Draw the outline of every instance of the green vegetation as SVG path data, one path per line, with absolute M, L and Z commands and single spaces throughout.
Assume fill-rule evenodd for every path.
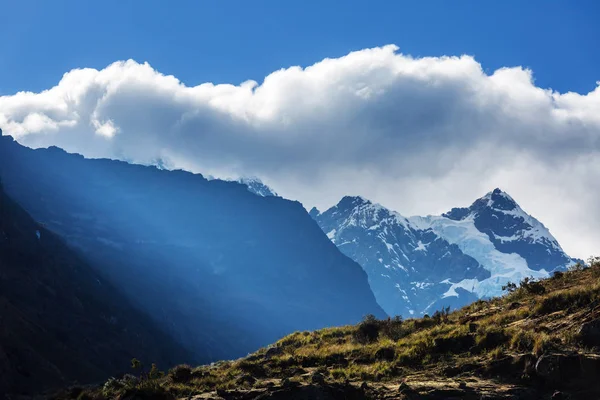
M 339 384 L 359 386 L 367 381 L 372 388 L 389 389 L 391 384 L 421 387 L 426 383 L 451 379 L 459 386 L 457 379 L 494 379 L 495 384 L 526 385 L 528 377 L 527 366 L 541 355 L 556 352 L 585 352 L 578 336 L 578 329 L 582 323 L 600 317 L 600 281 L 600 259 L 591 259 L 591 268 L 576 268 L 539 282 L 526 279 L 518 285 L 508 285 L 506 296 L 485 301 L 480 300 L 458 311 L 443 310 L 430 317 L 405 320 L 393 317 L 382 321 L 368 315 L 359 325 L 323 329 L 315 332 L 297 332 L 283 338 L 272 346 L 242 359 L 193 368 L 186 365 L 176 367 L 162 375 L 154 366 L 147 373 L 139 363 L 133 362 L 138 377 L 128 375 L 121 379 L 111 379 L 102 387 L 83 390 L 78 393 L 79 398 L 94 399 L 127 398 L 134 394 L 141 398 L 150 392 L 157 398 L 180 398 L 208 392 L 223 394 L 233 390 L 259 391 L 271 387 L 297 387 L 318 384 Z

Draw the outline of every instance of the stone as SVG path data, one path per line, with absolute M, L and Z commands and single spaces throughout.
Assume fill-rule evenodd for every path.
M 592 347 L 600 346 L 600 319 L 598 319 L 582 324 L 577 333 L 578 338 L 584 345 Z
M 311 382 L 314 384 L 323 384 L 325 383 L 325 379 L 323 375 L 321 373 L 317 372 L 315 372 L 311 377 Z

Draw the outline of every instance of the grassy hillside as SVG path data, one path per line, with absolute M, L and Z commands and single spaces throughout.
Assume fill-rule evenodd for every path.
M 595 346 L 600 346 L 600 263 L 596 259 L 590 268 L 573 270 L 540 282 L 523 282 L 517 287 L 508 287 L 510 293 L 501 298 L 478 302 L 453 313 L 440 313 L 421 319 L 380 321 L 368 317 L 360 325 L 326 329 L 314 332 L 297 332 L 282 339 L 270 347 L 242 359 L 198 367 L 180 366 L 164 374 L 154 371 L 111 380 L 100 387 L 83 389 L 79 388 L 61 394 L 58 398 L 100 399 L 111 398 L 302 399 L 424 398 L 439 399 L 459 398 L 488 399 L 504 398 L 551 399 L 567 398 L 578 399 L 600 398 L 600 354 Z

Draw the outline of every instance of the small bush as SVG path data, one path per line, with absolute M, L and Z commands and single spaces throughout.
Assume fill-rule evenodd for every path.
M 178 365 L 169 371 L 168 376 L 171 382 L 176 383 L 185 383 L 192 379 L 192 370 L 191 366 L 187 365 Z
M 377 341 L 379 337 L 379 333 L 380 325 L 378 321 L 375 316 L 371 315 L 367 315 L 364 319 L 358 326 L 356 330 L 353 335 L 355 341 L 361 344 L 366 344 L 373 343 Z
M 512 293 L 516 291 L 517 290 L 517 286 L 515 283 L 508 281 L 505 286 L 504 284 L 502 287 L 502 290 L 508 292 L 508 293 Z
M 522 288 L 527 292 L 525 293 L 536 295 L 540 295 L 545 294 L 546 290 L 543 284 L 528 277 L 526 277 L 521 281 L 520 286 Z
M 450 308 L 449 306 L 447 307 L 437 311 L 433 314 L 432 319 L 438 324 L 443 322 L 444 323 L 448 322 L 448 320 L 450 312 Z
M 523 331 L 517 331 L 512 337 L 510 343 L 510 348 L 517 351 L 522 352 L 529 352 L 533 351 L 535 339 L 533 335 L 529 332 Z
M 545 333 L 540 333 L 535 336 L 535 340 L 533 349 L 533 353 L 538 356 L 539 356 L 551 350 L 555 350 L 560 348 L 560 342 L 558 338 L 554 338 Z
M 481 350 L 491 350 L 503 345 L 508 342 L 510 338 L 503 329 L 496 327 L 488 327 L 479 331 L 476 338 L 476 343 L 477 347 Z
M 387 320 L 381 321 L 381 334 L 391 340 L 396 341 L 400 339 L 406 335 L 406 334 L 403 328 L 403 321 L 401 317 L 397 316 L 393 318 L 388 318 Z
M 552 279 L 557 280 L 563 279 L 564 277 L 564 273 L 560 271 L 555 271 L 552 277 Z
M 570 266 L 568 268 L 569 271 L 582 271 L 586 268 L 585 264 L 583 264 L 579 262 L 577 262 L 577 263 Z

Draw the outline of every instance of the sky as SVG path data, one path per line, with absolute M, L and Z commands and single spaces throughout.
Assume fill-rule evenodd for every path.
M 465 206 L 497 186 L 507 191 L 529 212 L 546 224 L 569 254 L 584 258 L 597 253 L 600 185 L 600 54 L 598 50 L 600 3 L 593 1 L 526 1 L 481 2 L 467 1 L 178 1 L 176 7 L 165 1 L 0 1 L 5 18 L 0 29 L 0 129 L 32 147 L 54 145 L 92 157 L 107 157 L 147 163 L 161 160 L 169 166 L 225 177 L 258 176 L 284 196 L 301 201 L 306 207 L 328 208 L 346 194 L 362 195 L 407 215 L 440 213 L 456 206 Z

